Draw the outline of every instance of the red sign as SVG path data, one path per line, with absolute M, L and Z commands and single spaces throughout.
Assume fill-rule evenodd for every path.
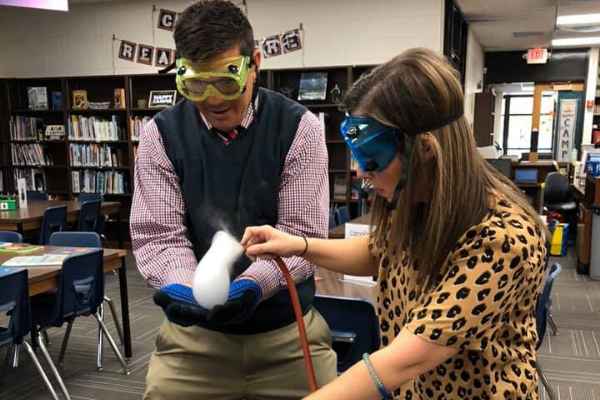
M 536 49 L 529 49 L 527 53 L 527 63 L 530 64 L 545 64 L 547 61 L 548 57 L 548 53 L 546 48 L 540 48 Z

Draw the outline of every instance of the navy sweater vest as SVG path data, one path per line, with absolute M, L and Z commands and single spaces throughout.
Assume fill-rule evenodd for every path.
M 259 92 L 259 107 L 250 126 L 228 145 L 224 145 L 217 134 L 208 130 L 193 103 L 185 100 L 157 114 L 154 119 L 158 127 L 168 156 L 180 180 L 180 186 L 187 212 L 187 232 L 196 256 L 199 261 L 210 246 L 212 238 L 217 230 L 225 229 L 239 239 L 247 226 L 267 224 L 274 226 L 278 220 L 277 201 L 281 175 L 286 157 L 306 108 L 277 93 L 261 88 Z M 269 299 L 261 302 L 250 319 L 242 323 L 223 326 L 203 326 L 209 329 L 236 334 L 251 334 L 270 331 L 292 323 L 295 319 L 287 290 L 282 290 Z M 315 290 L 314 277 L 296 286 L 304 314 L 310 309 Z M 232 279 L 241 274 L 252 262 L 243 255 L 235 264 Z M 274 275 L 280 276 L 279 271 L 273 271 Z

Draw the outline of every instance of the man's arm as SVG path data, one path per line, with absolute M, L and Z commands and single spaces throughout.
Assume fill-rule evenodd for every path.
M 156 123 L 152 119 L 144 128 L 141 136 L 136 159 L 134 177 L 135 187 L 130 218 L 130 228 L 133 251 L 139 271 L 151 287 L 160 288 L 172 283 L 184 283 L 191 284 L 197 262 L 191 244 L 186 235 L 185 217 L 186 211 L 177 176 L 171 163 L 166 154 Z
M 301 119 L 296 134 L 286 158 L 281 176 L 278 200 L 278 220 L 275 228 L 291 234 L 317 238 L 327 238 L 328 232 L 329 195 L 328 157 L 324 133 L 316 117 L 312 113 L 307 111 Z M 252 263 L 249 267 L 239 278 L 250 277 L 258 283 L 262 291 L 262 298 L 267 299 L 286 286 L 283 276 L 273 261 L 259 261 Z M 304 281 L 314 274 L 315 265 L 299 257 L 291 257 L 283 260 L 289 269 L 294 282 L 298 283 Z

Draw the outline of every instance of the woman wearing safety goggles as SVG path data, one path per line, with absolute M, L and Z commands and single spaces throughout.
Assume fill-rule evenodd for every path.
M 483 399 L 504 398 L 537 400 L 535 305 L 544 275 L 547 231 L 536 212 L 513 184 L 494 169 L 479 155 L 468 123 L 463 116 L 463 91 L 455 69 L 441 56 L 427 49 L 412 49 L 363 75 L 348 92 L 344 101 L 347 113 L 340 131 L 359 167 L 358 176 L 370 180 L 377 193 L 374 200 L 370 235 L 358 238 L 331 240 L 292 236 L 268 226 L 247 228 L 242 243 L 248 244 L 247 253 L 251 258 L 299 255 L 321 267 L 345 274 L 370 276 L 378 275 L 378 309 L 383 348 L 360 361 L 336 380 L 306 398 L 311 399 Z

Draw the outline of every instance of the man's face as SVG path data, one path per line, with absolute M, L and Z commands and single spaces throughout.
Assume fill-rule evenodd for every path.
M 204 100 L 194 102 L 196 107 L 213 127 L 222 132 L 228 132 L 234 129 L 240 125 L 244 116 L 246 110 L 250 103 L 255 82 L 257 70 L 260 65 L 260 51 L 256 50 L 252 57 L 254 65 L 251 68 L 246 85 L 246 89 L 237 99 L 231 100 L 224 100 L 214 96 L 210 96 Z M 240 49 L 238 45 L 224 52 L 212 59 L 207 61 L 211 62 L 240 55 Z

